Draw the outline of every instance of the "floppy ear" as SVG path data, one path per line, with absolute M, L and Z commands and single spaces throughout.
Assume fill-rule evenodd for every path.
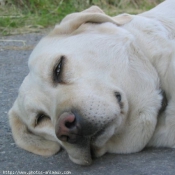
M 117 17 L 111 17 L 105 14 L 100 8 L 96 6 L 93 6 L 81 12 L 77 13 L 73 13 L 69 15 L 68 15 L 62 20 L 60 24 L 55 26 L 55 29 L 50 34 L 50 35 L 55 34 L 70 34 L 78 28 L 84 23 L 91 22 L 95 23 L 99 23 L 110 22 L 117 25 L 122 25 L 124 22 L 132 19 L 129 14 L 127 17 L 127 18 L 125 16 L 121 18 Z M 127 20 L 125 20 L 126 18 Z
M 56 153 L 60 150 L 60 145 L 57 143 L 52 141 L 46 140 L 43 138 L 36 135 L 35 135 L 29 131 L 26 125 L 22 122 L 17 113 L 13 108 L 9 111 L 9 120 L 12 131 L 13 137 L 17 145 L 22 148 L 30 152 L 40 155 L 44 156 L 48 156 L 52 155 Z
M 133 15 L 132 15 L 126 13 L 122 14 L 121 14 L 117 16 L 113 17 L 112 16 L 113 20 L 118 21 L 116 22 L 120 25 L 123 25 L 130 22 L 133 18 Z

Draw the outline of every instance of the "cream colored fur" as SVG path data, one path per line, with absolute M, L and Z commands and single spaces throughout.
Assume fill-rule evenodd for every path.
M 96 157 L 101 156 L 107 152 L 112 153 L 131 153 L 140 151 L 147 146 L 175 148 L 175 52 L 175 0 L 167 0 L 161 4 L 148 12 L 137 15 L 122 14 L 118 16 L 112 17 L 108 16 L 98 7 L 94 6 L 82 12 L 68 15 L 63 20 L 51 33 L 40 41 L 30 56 L 29 61 L 29 67 L 30 71 L 24 80 L 19 90 L 19 94 L 13 106 L 9 112 L 9 118 L 14 139 L 17 145 L 28 151 L 45 156 L 52 155 L 59 151 L 61 147 L 65 148 L 68 153 L 71 160 L 76 163 L 85 165 L 90 164 L 92 160 L 90 150 L 91 149 Z M 104 131 L 99 135 L 94 134 L 86 143 L 83 147 L 61 141 L 56 137 L 55 130 L 60 115 L 65 111 L 71 111 L 72 108 L 76 108 L 88 122 Z M 66 58 L 63 73 L 64 84 L 55 84 L 52 80 L 52 73 L 53 69 L 62 55 Z M 41 123 L 36 124 L 36 117 L 41 111 L 49 117 L 44 119 Z M 117 102 L 113 92 L 120 92 L 122 99 L 121 103 Z M 163 98 L 168 101 L 163 111 L 159 112 L 161 108 Z M 165 92 L 163 97 L 161 92 Z

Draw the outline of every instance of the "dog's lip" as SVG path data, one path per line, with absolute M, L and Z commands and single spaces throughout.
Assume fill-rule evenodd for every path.
M 90 136 L 81 136 L 81 138 L 78 143 L 72 143 L 72 149 L 76 149 L 73 151 L 69 152 L 69 148 L 67 151 L 69 155 L 70 160 L 77 164 L 82 165 L 90 165 L 92 163 L 92 159 L 94 159 L 96 157 L 95 150 L 99 148 L 99 145 L 96 145 L 95 140 L 96 142 L 96 138 L 97 140 L 99 136 L 103 135 L 103 133 L 107 130 L 104 128 L 105 127 L 101 128 L 92 135 Z M 77 153 L 77 149 L 79 150 Z
M 63 146 L 66 150 L 68 154 L 71 161 L 77 164 L 82 165 L 90 165 L 92 163 L 92 159 L 90 147 L 90 139 L 91 141 L 90 137 L 82 137 L 81 140 L 80 139 L 78 143 L 70 143 L 64 142 Z
M 69 155 L 70 160 L 77 164 L 84 165 L 89 165 L 93 162 L 92 161 L 91 155 L 87 157 L 88 156 L 81 158 L 83 159 L 79 159 L 78 157 L 78 159 L 73 157 Z
M 84 165 L 87 166 L 91 164 L 93 159 L 96 157 L 95 152 L 95 151 L 98 147 L 97 148 L 95 144 L 94 146 L 94 139 L 95 141 L 98 137 L 98 136 L 102 134 L 105 130 L 103 130 L 105 129 L 101 130 L 97 132 L 93 135 L 89 137 L 82 137 L 82 142 L 81 142 L 77 144 L 72 143 L 72 147 L 73 146 L 75 147 L 73 148 L 80 149 L 81 154 L 77 154 L 78 152 L 76 151 L 75 150 L 73 154 L 69 154 L 68 152 L 70 160 L 75 163 L 80 165 Z
M 70 160 L 77 164 L 82 165 L 88 166 L 89 165 L 92 163 L 92 159 L 94 159 L 96 157 L 94 151 L 94 150 L 96 147 L 97 146 L 93 145 L 93 140 L 96 139 L 96 136 L 98 137 L 99 132 L 97 135 L 96 134 L 91 137 L 86 137 L 85 141 L 86 140 L 87 141 L 86 145 L 82 146 L 78 145 L 77 146 L 78 149 L 81 149 L 81 153 L 80 155 L 78 154 L 69 154 L 69 156 Z M 73 144 L 74 146 L 77 144 Z M 83 140 L 83 137 L 82 138 Z
M 85 148 L 81 148 L 81 153 L 79 154 L 75 154 L 77 155 L 73 154 L 75 155 L 69 154 L 69 156 L 70 160 L 77 164 L 82 165 L 86 165 L 84 166 L 89 165 L 92 163 L 92 157 L 90 147 L 89 145 L 87 149 L 87 147 Z

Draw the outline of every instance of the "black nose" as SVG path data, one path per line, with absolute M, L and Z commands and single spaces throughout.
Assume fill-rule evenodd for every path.
M 76 112 L 65 112 L 61 114 L 58 120 L 55 128 L 55 132 L 58 139 L 65 142 L 72 143 L 76 143 L 81 142 L 82 138 L 84 137 L 88 137 L 94 133 L 96 129 L 81 116 Z

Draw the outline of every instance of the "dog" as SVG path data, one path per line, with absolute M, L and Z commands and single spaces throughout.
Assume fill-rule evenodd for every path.
M 28 61 L 29 73 L 25 78 L 19 90 L 18 96 L 9 112 L 9 120 L 15 142 L 20 147 L 30 152 L 44 156 L 50 156 L 56 154 L 62 147 L 66 150 L 70 158 L 74 163 L 82 165 L 91 165 L 93 157 L 99 157 L 107 153 L 133 153 L 141 151 L 144 147 L 175 147 L 175 33 L 175 0 L 166 0 L 151 10 L 138 15 L 122 14 L 117 16 L 111 17 L 107 15 L 97 6 L 93 6 L 86 10 L 78 13 L 74 13 L 67 16 L 45 37 L 41 40 L 31 54 Z

